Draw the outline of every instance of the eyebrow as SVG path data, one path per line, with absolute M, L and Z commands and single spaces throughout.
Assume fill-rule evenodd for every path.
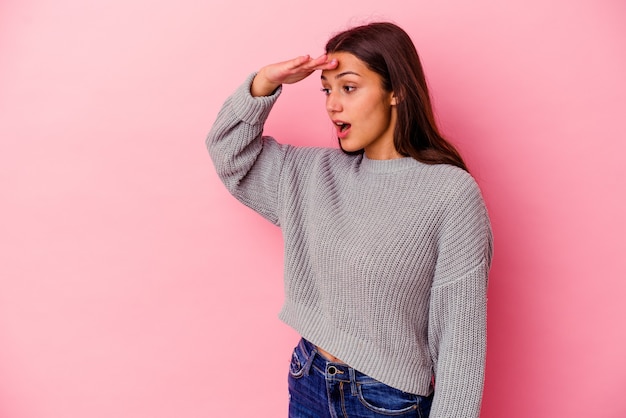
M 341 73 L 340 73 L 335 76 L 335 79 L 338 79 L 344 76 L 349 75 L 355 75 L 360 77 L 361 75 L 353 71 L 346 71 Z M 321 79 L 323 80 L 327 80 L 327 78 L 323 75 L 321 75 Z

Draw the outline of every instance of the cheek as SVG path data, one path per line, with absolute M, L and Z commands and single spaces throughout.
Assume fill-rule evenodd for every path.
M 390 126 L 391 122 L 391 111 L 389 107 L 388 107 L 381 104 L 373 109 L 372 108 L 368 118 L 372 125 L 376 125 L 377 131 L 386 130 Z

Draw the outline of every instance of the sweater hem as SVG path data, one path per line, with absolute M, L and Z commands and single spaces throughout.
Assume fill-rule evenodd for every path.
M 304 306 L 291 301 L 286 301 L 279 315 L 279 319 L 294 329 L 304 338 L 321 347 L 353 368 L 379 381 L 397 389 L 422 396 L 429 396 L 433 390 L 431 385 L 433 373 L 431 364 L 425 364 L 419 361 L 409 362 L 401 357 L 385 351 L 371 343 L 349 334 L 334 325 L 320 313 L 314 311 Z

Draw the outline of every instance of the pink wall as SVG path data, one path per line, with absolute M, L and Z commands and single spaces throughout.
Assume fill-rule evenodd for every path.
M 223 99 L 251 72 L 263 64 L 305 53 L 318 54 L 331 33 L 364 20 L 391 19 L 411 33 L 423 58 L 443 130 L 462 148 L 486 196 L 496 237 L 496 253 L 490 284 L 488 369 L 483 414 L 487 418 L 588 416 L 614 418 L 626 416 L 625 250 L 626 108 L 626 3 L 620 0 L 516 0 L 379 2 L 371 0 L 317 1 L 295 8 L 293 1 L 152 1 L 4 0 L 0 5 L 0 407 L 2 418 L 286 417 L 286 376 L 289 353 L 298 336 L 275 318 L 282 299 L 281 232 L 229 197 L 215 175 L 202 142 Z M 316 79 L 285 89 L 266 130 L 284 141 L 299 144 L 334 144 Z

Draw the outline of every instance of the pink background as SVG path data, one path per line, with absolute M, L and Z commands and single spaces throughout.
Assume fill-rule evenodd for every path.
M 490 282 L 488 367 L 482 417 L 493 418 L 589 416 L 607 418 L 626 417 L 625 245 L 626 113 L 626 3 L 620 0 L 394 1 L 355 0 L 306 2 L 229 0 L 161 2 L 141 0 L 3 0 L 0 11 L 0 418 L 285 417 L 287 360 L 298 336 L 275 318 L 282 301 L 282 247 L 280 231 L 230 197 L 216 177 L 202 142 L 223 100 L 252 71 L 267 63 L 307 53 L 317 55 L 330 35 L 353 24 L 376 19 L 394 20 L 411 34 L 422 56 L 443 131 L 461 148 L 483 190 L 492 218 L 497 248 Z M 287 143 L 334 145 L 317 77 L 286 88 L 265 130 Z

